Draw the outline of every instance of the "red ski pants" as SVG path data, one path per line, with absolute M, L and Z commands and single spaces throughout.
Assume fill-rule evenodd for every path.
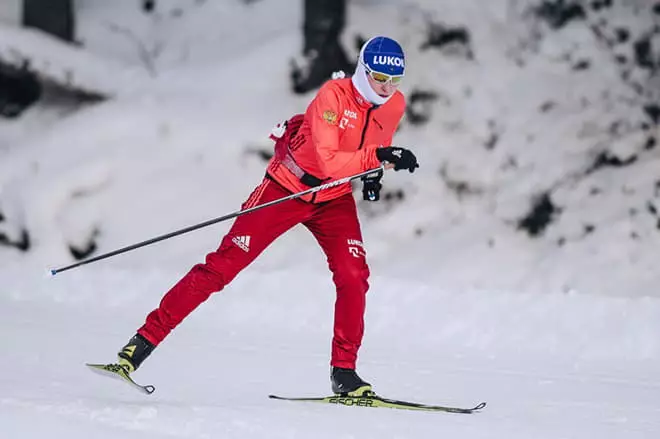
M 137 331 L 156 346 L 187 316 L 213 293 L 221 290 L 279 236 L 294 226 L 301 223 L 310 230 L 325 253 L 336 288 L 336 295 L 331 365 L 346 368 L 354 368 L 364 329 L 364 314 L 369 272 L 366 262 L 356 205 L 351 193 L 322 204 L 312 204 L 297 200 L 291 200 L 238 217 L 216 251 L 208 254 L 204 263 L 195 265 L 177 284 L 164 295 L 159 306 L 147 316 L 146 323 Z M 242 205 L 243 209 L 268 202 L 290 194 L 277 183 L 266 178 L 252 193 L 246 202 Z

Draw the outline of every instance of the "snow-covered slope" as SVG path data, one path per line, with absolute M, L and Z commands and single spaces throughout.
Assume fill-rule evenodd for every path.
M 487 291 L 458 294 L 431 285 L 374 276 L 367 315 L 367 331 L 359 362 L 360 371 L 381 394 L 433 403 L 469 405 L 485 399 L 489 405 L 482 414 L 467 416 L 290 404 L 266 399 L 269 393 L 289 395 L 323 395 L 329 393 L 328 362 L 334 294 L 327 274 L 294 269 L 271 271 L 250 270 L 200 308 L 162 344 L 134 377 L 158 388 L 149 398 L 121 383 L 88 373 L 81 364 L 88 361 L 109 361 L 176 276 L 169 271 L 104 268 L 98 266 L 49 279 L 15 276 L 11 287 L 4 282 L 0 324 L 0 348 L 11 356 L 0 367 L 0 421 L 6 434 L 16 437 L 39 437 L 47 432 L 69 437 L 173 437 L 280 438 L 303 437 L 430 438 L 444 436 L 479 438 L 651 438 L 660 433 L 657 370 L 660 354 L 657 337 L 660 307 L 657 299 L 627 299 L 582 295 L 524 295 Z
M 528 2 L 490 2 L 475 8 L 417 2 L 426 12 L 417 11 L 403 16 L 393 11 L 386 20 L 372 20 L 370 16 L 358 15 L 352 27 L 366 33 L 387 32 L 389 22 L 412 23 L 401 27 L 398 36 L 415 55 L 406 85 L 438 95 L 429 124 L 403 128 L 396 142 L 417 147 L 423 166 L 419 177 L 399 184 L 407 198 L 386 222 L 390 231 L 407 223 L 409 251 L 436 252 L 437 263 L 432 272 L 436 280 L 456 279 L 461 285 L 476 280 L 480 285 L 543 291 L 573 291 L 618 294 L 656 294 L 655 250 L 660 242 L 657 211 L 660 201 L 657 185 L 660 155 L 656 146 L 659 130 L 643 107 L 657 102 L 659 89 L 652 88 L 651 74 L 635 65 L 633 45 L 659 21 L 648 5 L 639 12 L 631 2 L 597 11 L 588 8 L 587 20 L 572 20 L 559 30 L 550 30 L 545 22 L 532 18 Z M 439 25 L 469 30 L 469 50 L 448 46 L 415 51 L 428 45 L 428 32 L 419 31 Z M 629 43 L 610 46 L 603 41 L 618 29 L 629 30 Z M 525 217 L 541 222 L 534 240 L 517 227 Z M 628 64 L 616 64 L 616 55 L 625 56 Z M 540 208 L 531 216 L 535 202 Z M 543 225 L 545 212 L 549 224 Z M 636 86 L 644 86 L 642 94 Z
M 657 16 L 633 2 L 607 7 L 553 29 L 527 5 L 501 1 L 478 7 L 466 2 L 352 4 L 344 44 L 353 51 L 354 37 L 384 32 L 400 39 L 408 51 L 410 73 L 404 86 L 414 109 L 395 140 L 416 150 L 423 165 L 418 175 L 387 175 L 390 201 L 377 206 L 361 204 L 373 265 L 384 268 L 393 254 L 408 255 L 399 262 L 402 276 L 417 276 L 450 288 L 491 287 L 510 290 L 577 291 L 599 294 L 656 294 L 655 248 L 659 244 L 656 127 L 644 109 L 652 100 L 649 73 L 635 65 L 633 43 L 647 34 Z M 42 133 L 33 133 L 2 156 L 0 176 L 0 230 L 12 243 L 25 244 L 21 231 L 29 234 L 31 249 L 27 255 L 3 248 L 0 257 L 11 263 L 33 258 L 46 265 L 70 261 L 69 246 L 83 252 L 94 244 L 101 252 L 233 210 L 261 176 L 264 165 L 251 150 L 270 147 L 266 138 L 272 124 L 304 108 L 309 96 L 292 97 L 288 90 L 288 61 L 300 49 L 300 10 L 284 10 L 277 1 L 234 3 L 224 9 L 207 2 L 171 2 L 149 16 L 123 5 L 112 14 L 106 2 L 87 2 L 81 10 L 81 39 L 95 56 L 114 56 L 154 75 L 131 93 L 70 117 Z M 166 245 L 184 261 L 213 247 L 222 232 L 222 228 Z M 438 46 L 439 25 L 466 29 L 470 44 Z M 629 30 L 628 43 L 611 46 L 604 41 L 620 27 Z M 436 99 L 424 104 L 412 96 L 420 91 L 434 94 Z M 427 123 L 412 124 L 420 108 L 431 117 Z M 431 270 L 414 254 L 433 254 Z M 155 251 L 138 258 L 151 262 L 165 252 Z M 616 55 L 628 55 L 629 64 L 617 64 Z M 263 24 L 242 34 L 247 22 Z M 117 75 L 115 87 L 131 86 Z M 150 53 L 147 67 L 139 53 Z M 301 245 L 301 255 L 316 250 Z

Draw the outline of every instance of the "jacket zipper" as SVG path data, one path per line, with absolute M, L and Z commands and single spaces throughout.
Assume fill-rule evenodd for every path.
M 361 135 L 360 143 L 358 149 L 359 150 L 363 147 L 363 143 L 365 139 L 367 129 L 369 124 L 370 118 L 369 118 L 372 111 L 377 108 L 376 106 L 372 106 L 367 110 L 366 117 L 365 125 L 364 126 Z M 318 192 L 316 192 L 312 195 L 311 202 L 312 203 L 314 203 L 316 199 Z
M 365 125 L 364 126 L 361 135 L 360 143 L 358 149 L 359 150 L 363 147 L 363 143 L 365 139 L 366 131 L 368 127 L 370 119 L 370 115 L 372 111 L 376 108 L 376 106 L 372 106 L 367 110 L 366 117 Z

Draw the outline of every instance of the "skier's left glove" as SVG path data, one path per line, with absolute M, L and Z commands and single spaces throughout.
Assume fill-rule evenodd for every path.
M 394 165 L 394 170 L 397 171 L 406 169 L 412 174 L 419 166 L 417 159 L 413 152 L 405 148 L 390 146 L 387 147 L 382 147 L 376 148 L 376 157 L 381 162 L 388 162 Z
M 380 191 L 382 187 L 380 181 L 383 175 L 383 171 L 379 171 L 376 173 L 367 175 L 361 178 L 363 185 L 362 194 L 363 192 L 363 199 L 367 201 L 378 201 L 380 198 Z

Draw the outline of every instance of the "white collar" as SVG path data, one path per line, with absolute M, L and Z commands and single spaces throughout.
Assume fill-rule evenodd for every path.
M 394 94 L 387 97 L 382 97 L 376 93 L 368 82 L 366 70 L 362 62 L 358 61 L 356 69 L 351 79 L 353 84 L 358 91 L 366 100 L 375 105 L 384 105 Z

